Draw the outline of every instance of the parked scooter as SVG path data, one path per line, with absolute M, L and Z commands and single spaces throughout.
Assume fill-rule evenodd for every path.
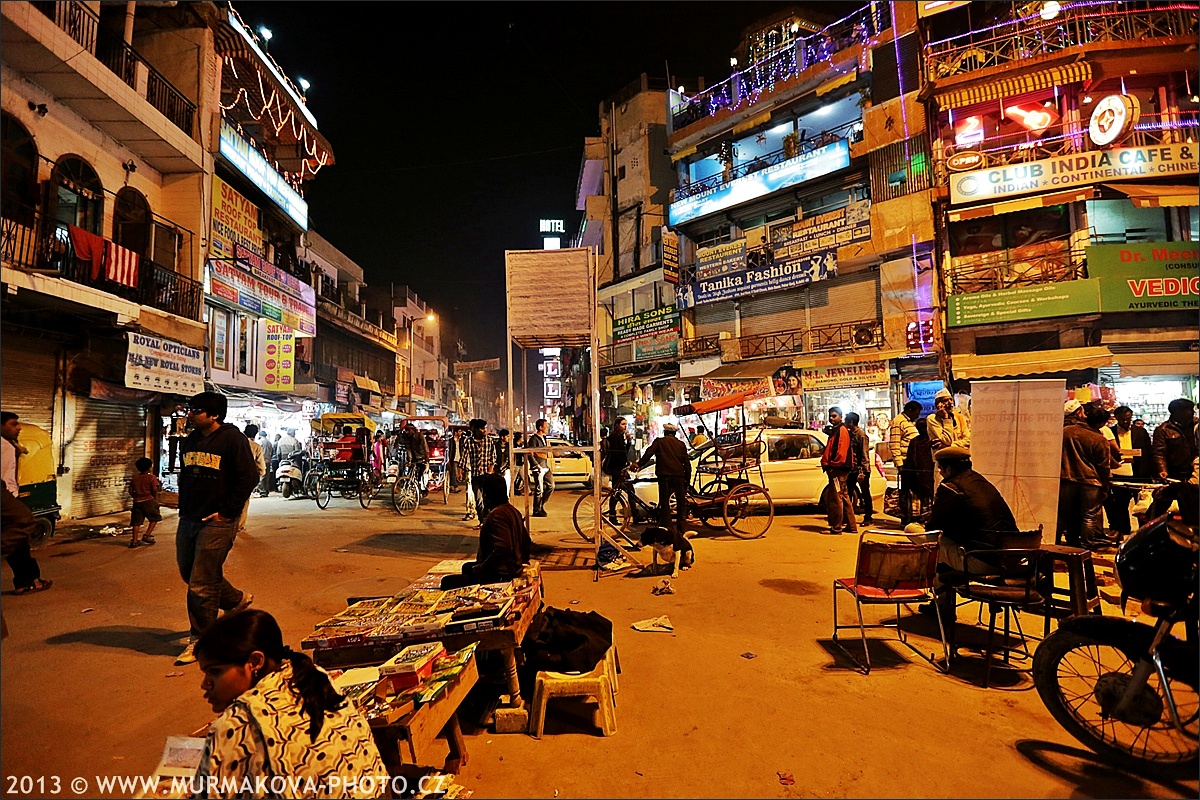
M 1128 598 L 1140 600 L 1144 616 L 1156 619 L 1152 625 L 1108 616 L 1078 615 L 1068 618 L 1038 646 L 1033 659 L 1033 679 L 1041 699 L 1053 716 L 1071 735 L 1115 765 L 1134 771 L 1156 771 L 1168 776 L 1195 777 L 1198 757 L 1198 678 L 1200 655 L 1197 639 L 1198 610 L 1197 599 L 1197 493 L 1195 485 L 1172 482 L 1179 510 L 1149 520 L 1122 544 L 1114 562 L 1123 609 Z M 1171 632 L 1176 623 L 1185 629 L 1185 640 L 1177 639 Z
M 276 485 L 284 498 L 288 498 L 294 495 L 303 496 L 304 479 L 308 469 L 308 459 L 304 452 L 298 449 L 281 460 L 275 476 L 276 480 Z

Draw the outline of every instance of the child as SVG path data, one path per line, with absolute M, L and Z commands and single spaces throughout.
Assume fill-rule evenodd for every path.
M 142 457 L 137 460 L 134 465 L 138 472 L 130 481 L 130 492 L 134 501 L 131 513 L 132 535 L 129 548 L 137 548 L 140 544 L 153 545 L 156 541 L 152 533 L 161 518 L 158 500 L 158 492 L 162 490 L 162 484 L 158 477 L 150 473 L 153 463 L 148 457 Z M 140 526 L 145 519 L 150 521 L 145 535 L 139 539 Z

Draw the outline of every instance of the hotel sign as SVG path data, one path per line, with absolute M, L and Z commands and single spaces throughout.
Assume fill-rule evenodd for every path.
M 1118 148 L 1084 152 L 1024 163 L 955 174 L 950 177 L 950 198 L 952 204 L 982 203 L 1003 198 L 1107 181 L 1128 180 L 1173 176 L 1192 179 L 1198 171 L 1197 146 L 1189 142 L 1141 147 Z

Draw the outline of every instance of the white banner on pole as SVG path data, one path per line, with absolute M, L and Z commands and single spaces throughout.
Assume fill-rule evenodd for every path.
M 1043 540 L 1052 543 L 1055 536 L 1061 465 L 1063 410 L 1066 394 L 1065 380 L 1057 379 L 973 381 L 971 405 L 971 448 L 973 468 L 991 481 L 1010 505 L 1020 530 L 1033 530 L 1043 524 Z

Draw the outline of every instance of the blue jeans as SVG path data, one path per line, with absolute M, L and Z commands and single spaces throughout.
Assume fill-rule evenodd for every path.
M 231 610 L 243 600 L 243 592 L 233 587 L 223 575 L 223 565 L 234 543 L 237 520 L 225 522 L 195 520 L 180 517 L 175 541 L 177 562 L 181 577 L 188 584 L 187 607 L 192 638 L 196 638 L 216 620 L 221 610 Z
M 1063 480 L 1060 484 L 1058 511 L 1058 528 L 1068 546 L 1089 548 L 1103 536 L 1103 521 L 1102 517 L 1104 490 L 1101 486 L 1079 483 Z

